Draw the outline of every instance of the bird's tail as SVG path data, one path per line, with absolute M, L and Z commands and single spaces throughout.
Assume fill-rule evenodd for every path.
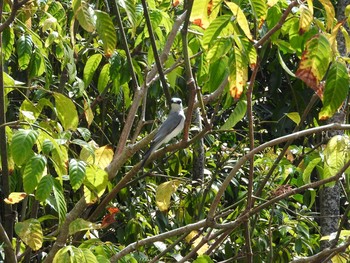
M 151 153 L 151 148 L 149 148 L 145 153 L 143 157 L 143 160 L 142 160 L 140 168 L 142 169 L 146 163 L 146 162 L 150 156 L 152 152 Z

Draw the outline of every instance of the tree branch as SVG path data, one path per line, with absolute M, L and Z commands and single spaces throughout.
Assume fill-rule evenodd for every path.
M 330 130 L 350 130 L 350 124 L 340 124 L 334 123 L 330 124 L 313 128 L 312 128 L 291 134 L 274 139 L 259 146 L 255 148 L 237 161 L 236 165 L 232 169 L 230 173 L 226 178 L 219 189 L 215 197 L 208 213 L 208 218 L 213 218 L 216 210 L 220 202 L 220 200 L 226 190 L 232 179 L 236 174 L 241 166 L 253 155 L 265 149 L 265 148 L 273 146 L 287 141 L 292 140 L 312 134 Z

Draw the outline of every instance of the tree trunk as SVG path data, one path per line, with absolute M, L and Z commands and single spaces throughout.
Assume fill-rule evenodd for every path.
M 321 216 L 320 220 L 321 232 L 322 236 L 325 236 L 337 231 L 338 227 L 340 211 L 340 191 L 341 189 L 339 181 L 333 187 L 329 187 L 325 186 L 320 192 L 320 212 Z M 345 123 L 346 116 L 345 112 L 346 108 L 346 101 L 343 107 L 331 118 L 326 122 L 331 123 Z M 345 7 L 350 4 L 350 0 L 339 0 L 337 6 L 337 18 L 339 22 L 345 18 L 344 14 Z M 337 37 L 338 47 L 340 54 L 345 55 L 346 53 L 345 40 L 340 32 Z M 328 137 L 331 138 L 336 135 L 344 134 L 344 131 L 331 131 L 328 133 Z M 332 245 L 329 241 L 321 242 L 321 248 L 323 249 Z

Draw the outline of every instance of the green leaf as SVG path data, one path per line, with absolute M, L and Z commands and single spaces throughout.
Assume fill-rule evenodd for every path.
M 118 3 L 125 11 L 128 19 L 132 26 L 134 26 L 137 20 L 136 11 L 136 5 L 134 0 L 119 0 Z
M 349 91 L 349 77 L 346 65 L 336 60 L 331 66 L 328 72 L 324 91 L 323 96 L 323 106 L 319 114 L 319 119 L 324 120 L 332 117 L 334 113 L 338 110 L 343 103 L 347 96 Z
M 78 232 L 83 231 L 89 230 L 100 229 L 101 228 L 100 224 L 93 223 L 80 218 L 77 219 L 70 223 L 69 228 L 69 235 L 73 235 Z
M 300 115 L 298 112 L 297 112 L 292 112 L 284 114 L 295 123 L 296 123 L 298 126 L 301 120 Z
M 75 106 L 71 99 L 68 98 L 62 94 L 58 93 L 54 93 L 55 102 L 57 114 L 57 116 L 61 123 L 64 129 L 66 130 L 70 129 L 75 130 L 77 129 L 79 119 L 78 118 L 78 114 Z
M 86 201 L 87 204 L 91 204 L 97 201 L 99 197 L 101 197 L 105 190 L 108 182 L 108 175 L 105 170 L 101 169 L 97 166 L 93 165 L 89 165 L 91 166 L 86 167 L 86 174 L 84 182 L 84 194 Z
M 305 184 L 307 184 L 311 182 L 310 178 L 311 176 L 311 174 L 315 167 L 320 163 L 322 159 L 318 157 L 310 161 L 307 165 L 304 171 L 303 172 L 303 180 Z
M 111 57 L 116 47 L 117 41 L 116 33 L 113 22 L 109 15 L 104 12 L 95 10 L 95 14 L 97 19 L 96 22 L 96 30 L 99 36 L 103 43 L 104 52 L 106 56 L 107 57 Z
M 223 16 L 218 16 L 209 26 L 205 31 L 203 37 L 203 45 L 204 49 L 208 49 L 210 47 L 209 46 L 213 45 L 217 38 L 225 27 L 227 26 L 230 21 L 232 17 L 231 15 L 221 15 Z
M 55 196 L 54 202 L 55 200 L 55 208 L 58 214 L 59 218 L 59 224 L 61 225 L 65 220 L 67 211 L 67 207 L 63 191 L 63 188 L 59 181 L 56 179 L 54 179 L 53 182 L 54 198 Z
M 32 55 L 33 44 L 31 36 L 29 34 L 25 34 L 18 38 L 16 45 L 17 47 L 18 62 L 20 71 L 21 70 L 25 70 L 28 66 L 30 62 Z
M 196 260 L 193 261 L 193 263 L 213 263 L 214 261 L 207 255 L 200 255 L 202 256 L 198 256 Z
M 53 263 L 61 263 L 65 262 L 76 263 L 99 263 L 96 258 L 96 256 L 89 250 L 91 249 L 83 248 L 77 248 L 73 246 L 69 245 L 62 248 L 57 252 L 53 260 Z
M 20 166 L 30 158 L 34 153 L 32 149 L 32 148 L 35 143 L 37 139 L 39 134 L 37 131 L 31 130 L 18 130 L 14 135 L 12 139 L 11 148 L 12 156 L 15 163 L 19 166 Z
M 256 0 L 249 0 L 250 3 L 252 8 L 253 13 L 257 22 L 261 25 L 262 22 L 265 21 L 265 20 L 267 13 L 268 8 L 267 7 L 266 1 Z
M 209 74 L 209 80 L 205 85 L 203 88 L 203 91 L 208 92 L 212 92 L 218 88 L 224 79 L 228 74 L 228 58 L 226 57 L 222 57 L 222 59 L 216 61 L 210 65 Z
M 288 68 L 283 59 L 280 53 L 280 49 L 279 48 L 277 53 L 279 62 L 282 67 L 290 76 L 295 77 L 295 74 Z
M 25 192 L 29 194 L 32 193 L 37 186 L 43 174 L 46 167 L 47 161 L 45 157 L 41 155 L 35 155 L 27 162 L 23 173 L 23 185 Z
M 89 58 L 86 63 L 84 69 L 83 78 L 85 86 L 86 87 L 91 83 L 93 76 L 101 61 L 102 57 L 102 55 L 100 54 L 95 54 L 90 57 Z
M 6 27 L 3 32 L 2 36 L 3 40 L 3 46 L 4 58 L 3 58 L 6 62 L 11 57 L 14 47 L 15 40 L 15 36 L 13 27 Z
M 15 224 L 15 230 L 16 234 L 20 237 L 22 241 L 32 249 L 35 251 L 39 250 L 42 246 L 43 240 L 43 235 L 42 228 L 40 222 L 36 219 L 32 218 L 21 222 L 19 222 Z
M 241 120 L 243 119 L 246 113 L 247 107 L 247 101 L 245 100 L 240 100 L 237 104 L 235 108 L 229 117 L 226 121 L 221 127 L 220 129 L 222 130 L 226 130 L 231 129 Z
M 228 53 L 232 48 L 233 44 L 233 42 L 231 38 L 220 38 L 222 39 L 218 39 L 214 44 L 208 51 L 206 57 L 206 59 L 212 63 L 218 60 L 222 59 L 222 57 Z
M 306 44 L 306 48 L 302 56 L 300 64 L 297 71 L 295 75 L 306 83 L 306 84 L 317 92 L 320 92 L 319 88 L 319 84 L 322 79 L 327 71 L 330 62 L 332 58 L 332 52 L 330 44 L 326 37 L 322 35 L 317 35 L 309 40 Z
M 39 104 L 41 103 L 35 104 L 31 101 L 26 99 L 22 102 L 20 109 L 20 114 L 19 119 L 22 120 L 23 120 L 29 123 L 33 123 L 36 121 L 40 114 L 43 108 L 43 105 Z
M 51 175 L 47 175 L 42 177 L 37 187 L 35 195 L 35 198 L 40 201 L 43 202 L 49 197 L 52 191 L 53 187 L 53 178 Z
M 43 55 L 41 54 L 39 49 L 36 48 L 34 52 L 30 61 L 29 68 L 29 77 L 31 78 L 41 76 L 45 71 L 45 63 Z
M 69 165 L 69 172 L 70 182 L 73 190 L 75 191 L 80 188 L 80 187 L 84 180 L 86 171 L 86 166 L 85 162 L 82 161 L 78 161 L 74 159 L 71 159 Z
M 72 5 L 75 17 L 76 18 L 83 29 L 89 32 L 93 32 L 95 29 L 94 17 L 93 19 L 94 14 L 93 10 L 86 1 L 76 0 L 72 0 Z
M 337 135 L 333 137 L 332 137 L 327 144 L 326 148 L 324 150 L 324 160 L 323 179 L 325 179 L 333 176 L 337 174 L 342 167 L 344 166 L 346 158 L 348 154 L 348 150 L 350 146 L 350 142 L 349 138 L 345 135 Z M 327 184 L 327 186 L 333 186 L 334 182 Z
M 99 76 L 98 81 L 98 83 L 97 88 L 100 93 L 101 94 L 105 89 L 110 81 L 110 64 L 105 64 L 102 69 Z
M 64 8 L 60 2 L 58 1 L 54 1 L 52 2 L 51 2 L 47 10 L 47 13 L 51 14 L 52 16 L 56 18 L 58 22 L 61 26 L 65 26 L 66 25 L 67 15 Z

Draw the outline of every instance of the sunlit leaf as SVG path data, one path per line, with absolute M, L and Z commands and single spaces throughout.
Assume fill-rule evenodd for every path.
M 323 6 L 326 12 L 327 23 L 326 24 L 327 29 L 331 29 L 335 20 L 335 11 L 331 1 L 329 0 L 319 0 L 319 1 Z
M 79 119 L 78 118 L 78 114 L 75 106 L 71 99 L 67 98 L 67 97 L 60 93 L 54 93 L 55 103 L 57 114 L 57 116 L 65 130 L 70 130 L 68 129 L 76 130 L 78 123 Z
M 15 204 L 20 202 L 28 195 L 24 192 L 12 192 L 8 197 L 4 199 L 4 202 L 7 204 Z
M 27 34 L 24 34 L 20 37 L 19 37 L 16 43 L 17 48 L 18 62 L 20 70 L 25 70 L 28 66 L 30 62 L 32 55 L 33 44 L 32 40 L 31 35 Z
M 84 98 L 84 113 L 86 121 L 87 121 L 88 127 L 92 124 L 94 117 L 93 111 L 92 110 L 90 106 L 90 103 L 86 100 Z
M 36 48 L 32 55 L 29 66 L 29 77 L 31 78 L 41 76 L 45 71 L 45 67 L 44 58 L 41 52 L 38 48 Z
M 94 74 L 100 63 L 102 59 L 102 55 L 100 54 L 95 54 L 91 56 L 90 56 L 87 61 L 84 68 L 84 81 L 85 87 L 89 86 L 89 85 L 91 82 Z
M 100 72 L 98 80 L 97 88 L 100 94 L 105 90 L 107 86 L 111 79 L 110 76 L 110 64 L 105 64 Z
M 324 120 L 330 118 L 340 107 L 343 103 L 347 96 L 349 91 L 349 77 L 346 65 L 340 62 L 336 61 L 331 66 L 328 73 L 326 81 L 323 99 L 323 106 L 319 115 L 319 120 Z
M 225 27 L 227 26 L 231 19 L 231 15 L 224 15 L 216 18 L 209 26 L 205 31 L 203 37 L 203 47 L 206 49 L 213 44 L 213 43 L 217 38 Z
M 112 54 L 116 47 L 117 42 L 116 31 L 112 20 L 108 14 L 104 12 L 95 10 L 95 14 L 97 19 L 96 22 L 96 30 L 99 36 L 103 43 L 104 53 L 107 58 L 111 57 Z
M 16 234 L 20 237 L 22 241 L 32 249 L 35 251 L 39 250 L 42 246 L 43 240 L 43 234 L 40 222 L 36 219 L 32 218 L 21 222 L 19 222 L 15 224 L 15 230 Z
M 69 245 L 60 249 L 56 254 L 52 262 L 55 263 L 71 262 L 72 263 L 83 263 L 81 262 L 88 263 L 99 263 L 96 257 L 89 248 L 77 248 L 73 246 Z
M 193 262 L 194 263 L 214 263 L 214 261 L 209 257 L 211 256 L 205 255 L 201 255 L 197 257 Z
M 260 28 L 265 20 L 267 13 L 268 8 L 267 7 L 266 1 L 258 0 L 250 0 L 249 2 L 252 8 L 253 13 L 255 17 L 259 24 L 258 23 L 259 28 Z
M 37 186 L 43 174 L 46 167 L 47 160 L 46 160 L 45 156 L 41 155 L 34 155 L 32 158 L 27 161 L 23 174 L 23 184 L 24 190 L 28 193 L 32 193 Z
M 238 49 L 235 49 L 235 56 L 232 65 L 232 70 L 229 76 L 229 87 L 230 93 L 233 98 L 238 99 L 240 98 L 247 83 L 248 79 L 248 68 L 245 60 L 241 53 Z
M 72 187 L 73 190 L 75 191 L 80 188 L 84 180 L 86 172 L 86 166 L 85 162 L 76 160 L 77 159 L 71 159 L 69 163 L 69 171 L 70 183 Z
M 320 157 L 319 158 L 315 158 L 309 162 L 303 172 L 303 180 L 305 184 L 307 184 L 311 182 L 310 177 L 311 179 L 311 174 L 314 169 L 322 160 Z
M 54 185 L 53 189 L 54 194 L 55 208 L 58 214 L 59 218 L 59 224 L 62 224 L 64 221 L 66 217 L 67 211 L 67 207 L 64 194 L 63 192 L 63 188 L 59 181 L 60 180 L 54 179 L 53 181 Z
M 79 23 L 83 29 L 89 32 L 93 32 L 95 29 L 94 17 L 93 19 L 94 14 L 93 10 L 86 1 L 82 0 L 72 0 L 72 5 L 75 17 L 79 22 Z
M 171 196 L 177 189 L 181 182 L 178 180 L 170 180 L 172 181 L 165 182 L 161 184 L 157 187 L 156 194 L 156 204 L 160 211 L 166 211 L 169 209 L 170 205 Z
M 49 197 L 53 189 L 53 178 L 51 175 L 47 175 L 42 177 L 37 187 L 35 194 L 35 198 L 40 201 L 43 202 Z
M 187 243 L 191 243 L 191 247 L 192 249 L 194 248 L 202 241 L 203 237 L 198 231 L 194 230 L 193 229 L 185 238 L 185 239 Z M 198 255 L 203 255 L 209 248 L 209 246 L 206 242 L 197 252 Z
M 102 169 L 97 166 L 93 165 L 89 165 L 86 169 L 86 175 L 83 183 L 84 185 L 84 196 L 87 204 L 91 204 L 96 202 L 98 199 L 104 192 L 106 188 L 108 181 L 108 174 Z
M 15 36 L 13 27 L 5 27 L 3 32 L 2 35 L 3 47 L 3 51 L 4 61 L 7 61 L 10 57 L 14 49 L 15 45 Z
M 91 155 L 87 161 L 88 163 L 96 165 L 102 169 L 104 169 L 109 165 L 113 158 L 114 153 L 112 147 L 108 145 L 97 148 L 97 149 L 94 150 L 94 157 L 92 156 Z
M 39 134 L 37 131 L 33 130 L 18 130 L 14 135 L 12 139 L 11 148 L 12 156 L 15 163 L 19 166 L 21 165 L 29 159 L 34 153 L 32 149 L 32 148 L 35 143 L 37 139 Z
M 101 225 L 87 221 L 81 218 L 77 218 L 77 219 L 70 223 L 69 228 L 69 235 L 73 235 L 78 232 L 83 231 L 96 229 L 100 229 L 101 227 Z
M 245 100 L 240 100 L 236 105 L 236 106 L 231 114 L 224 124 L 222 125 L 220 129 L 222 130 L 226 130 L 231 129 L 241 120 L 243 119 L 246 113 L 247 107 L 247 101 Z
M 298 68 L 295 75 L 306 83 L 310 87 L 322 98 L 323 92 L 319 86 L 320 82 L 323 78 L 328 68 L 330 62 L 332 58 L 332 53 L 331 48 L 329 42 L 325 36 L 321 35 L 317 35 L 309 40 L 306 44 L 306 48 L 303 54 Z
M 238 5 L 233 2 L 225 2 L 235 17 L 238 24 L 248 39 L 252 40 L 252 36 L 250 30 L 248 21 L 246 17 L 241 9 Z
M 299 125 L 301 120 L 300 115 L 298 112 L 289 112 L 291 113 L 286 113 L 286 116 L 290 119 L 295 123 L 298 125 Z
M 301 35 L 302 34 L 303 34 L 309 30 L 311 23 L 313 20 L 313 16 L 311 12 L 306 6 L 302 5 L 299 10 L 300 10 L 299 31 Z
M 323 179 L 329 178 L 330 177 L 336 175 L 343 166 L 344 166 L 345 162 L 348 152 L 348 150 L 350 146 L 350 142 L 349 138 L 345 135 L 337 135 L 333 137 L 332 137 L 327 144 L 326 148 L 324 150 L 324 160 Z M 329 186 L 333 186 L 336 182 L 332 182 L 327 184 Z

